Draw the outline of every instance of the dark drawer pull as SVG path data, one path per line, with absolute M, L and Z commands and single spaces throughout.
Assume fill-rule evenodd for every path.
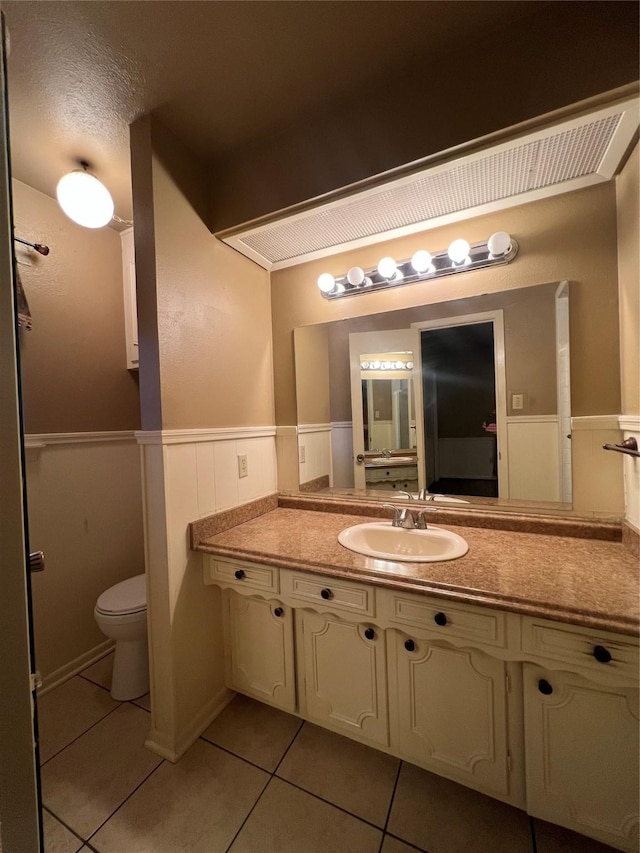
M 606 647 L 600 645 L 596 645 L 593 650 L 593 655 L 596 660 L 601 663 L 606 664 L 612 660 L 612 656 Z
M 415 643 L 412 639 L 408 639 L 404 642 L 404 646 L 407 651 L 411 652 L 415 651 L 416 647 Z
M 236 579 L 241 580 L 246 577 L 245 576 L 245 571 L 241 569 L 237 569 L 234 574 Z
M 333 594 L 331 590 L 327 588 L 325 588 L 321 590 L 321 597 L 325 600 L 329 600 L 333 598 Z
M 549 695 L 553 693 L 553 688 L 551 684 L 545 679 L 540 679 L 538 682 L 538 688 L 539 692 L 545 695 Z
M 435 614 L 434 619 L 435 623 L 440 626 L 446 626 L 448 621 L 446 616 L 443 612 L 439 612 Z
M 368 628 L 364 631 L 364 635 L 366 639 L 371 640 L 375 639 L 375 632 L 373 628 Z
M 279 618 L 283 616 L 284 615 L 284 611 L 282 607 L 276 607 L 273 612 L 275 616 Z

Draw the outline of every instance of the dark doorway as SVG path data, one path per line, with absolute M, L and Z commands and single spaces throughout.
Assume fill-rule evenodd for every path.
M 496 415 L 494 342 L 493 323 L 488 322 L 422 331 L 421 336 L 426 474 L 427 490 L 434 493 L 498 497 L 497 445 L 495 431 Z

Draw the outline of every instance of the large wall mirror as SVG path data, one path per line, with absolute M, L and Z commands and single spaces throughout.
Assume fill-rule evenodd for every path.
M 325 461 L 326 476 L 314 478 L 313 489 L 344 495 L 390 498 L 393 492 L 406 499 L 407 494 L 438 502 L 461 502 L 570 509 L 572 500 L 569 317 L 569 286 L 565 281 L 551 283 L 298 328 L 294 335 L 298 425 L 309 449 Z M 329 425 L 310 425 L 305 418 L 305 393 L 328 397 Z M 310 486 L 301 477 L 301 490 Z

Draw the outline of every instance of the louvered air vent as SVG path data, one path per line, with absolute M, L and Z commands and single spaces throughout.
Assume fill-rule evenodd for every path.
M 638 103 L 633 101 L 581 117 L 475 154 L 401 178 L 338 201 L 326 203 L 307 211 L 227 237 L 224 241 L 263 266 L 276 269 L 395 236 L 438 226 L 453 221 L 571 190 L 609 179 L 613 176 L 638 125 Z

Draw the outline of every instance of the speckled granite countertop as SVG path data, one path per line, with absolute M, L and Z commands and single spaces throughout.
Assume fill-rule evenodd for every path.
M 197 549 L 215 555 L 344 578 L 407 591 L 428 593 L 437 596 L 590 627 L 637 635 L 640 621 L 638 560 L 618 542 L 460 526 L 451 528 L 468 541 L 470 551 L 462 559 L 432 563 L 392 563 L 370 559 L 350 551 L 337 542 L 338 533 L 346 527 L 380 518 L 288 508 L 278 508 L 198 542 Z

